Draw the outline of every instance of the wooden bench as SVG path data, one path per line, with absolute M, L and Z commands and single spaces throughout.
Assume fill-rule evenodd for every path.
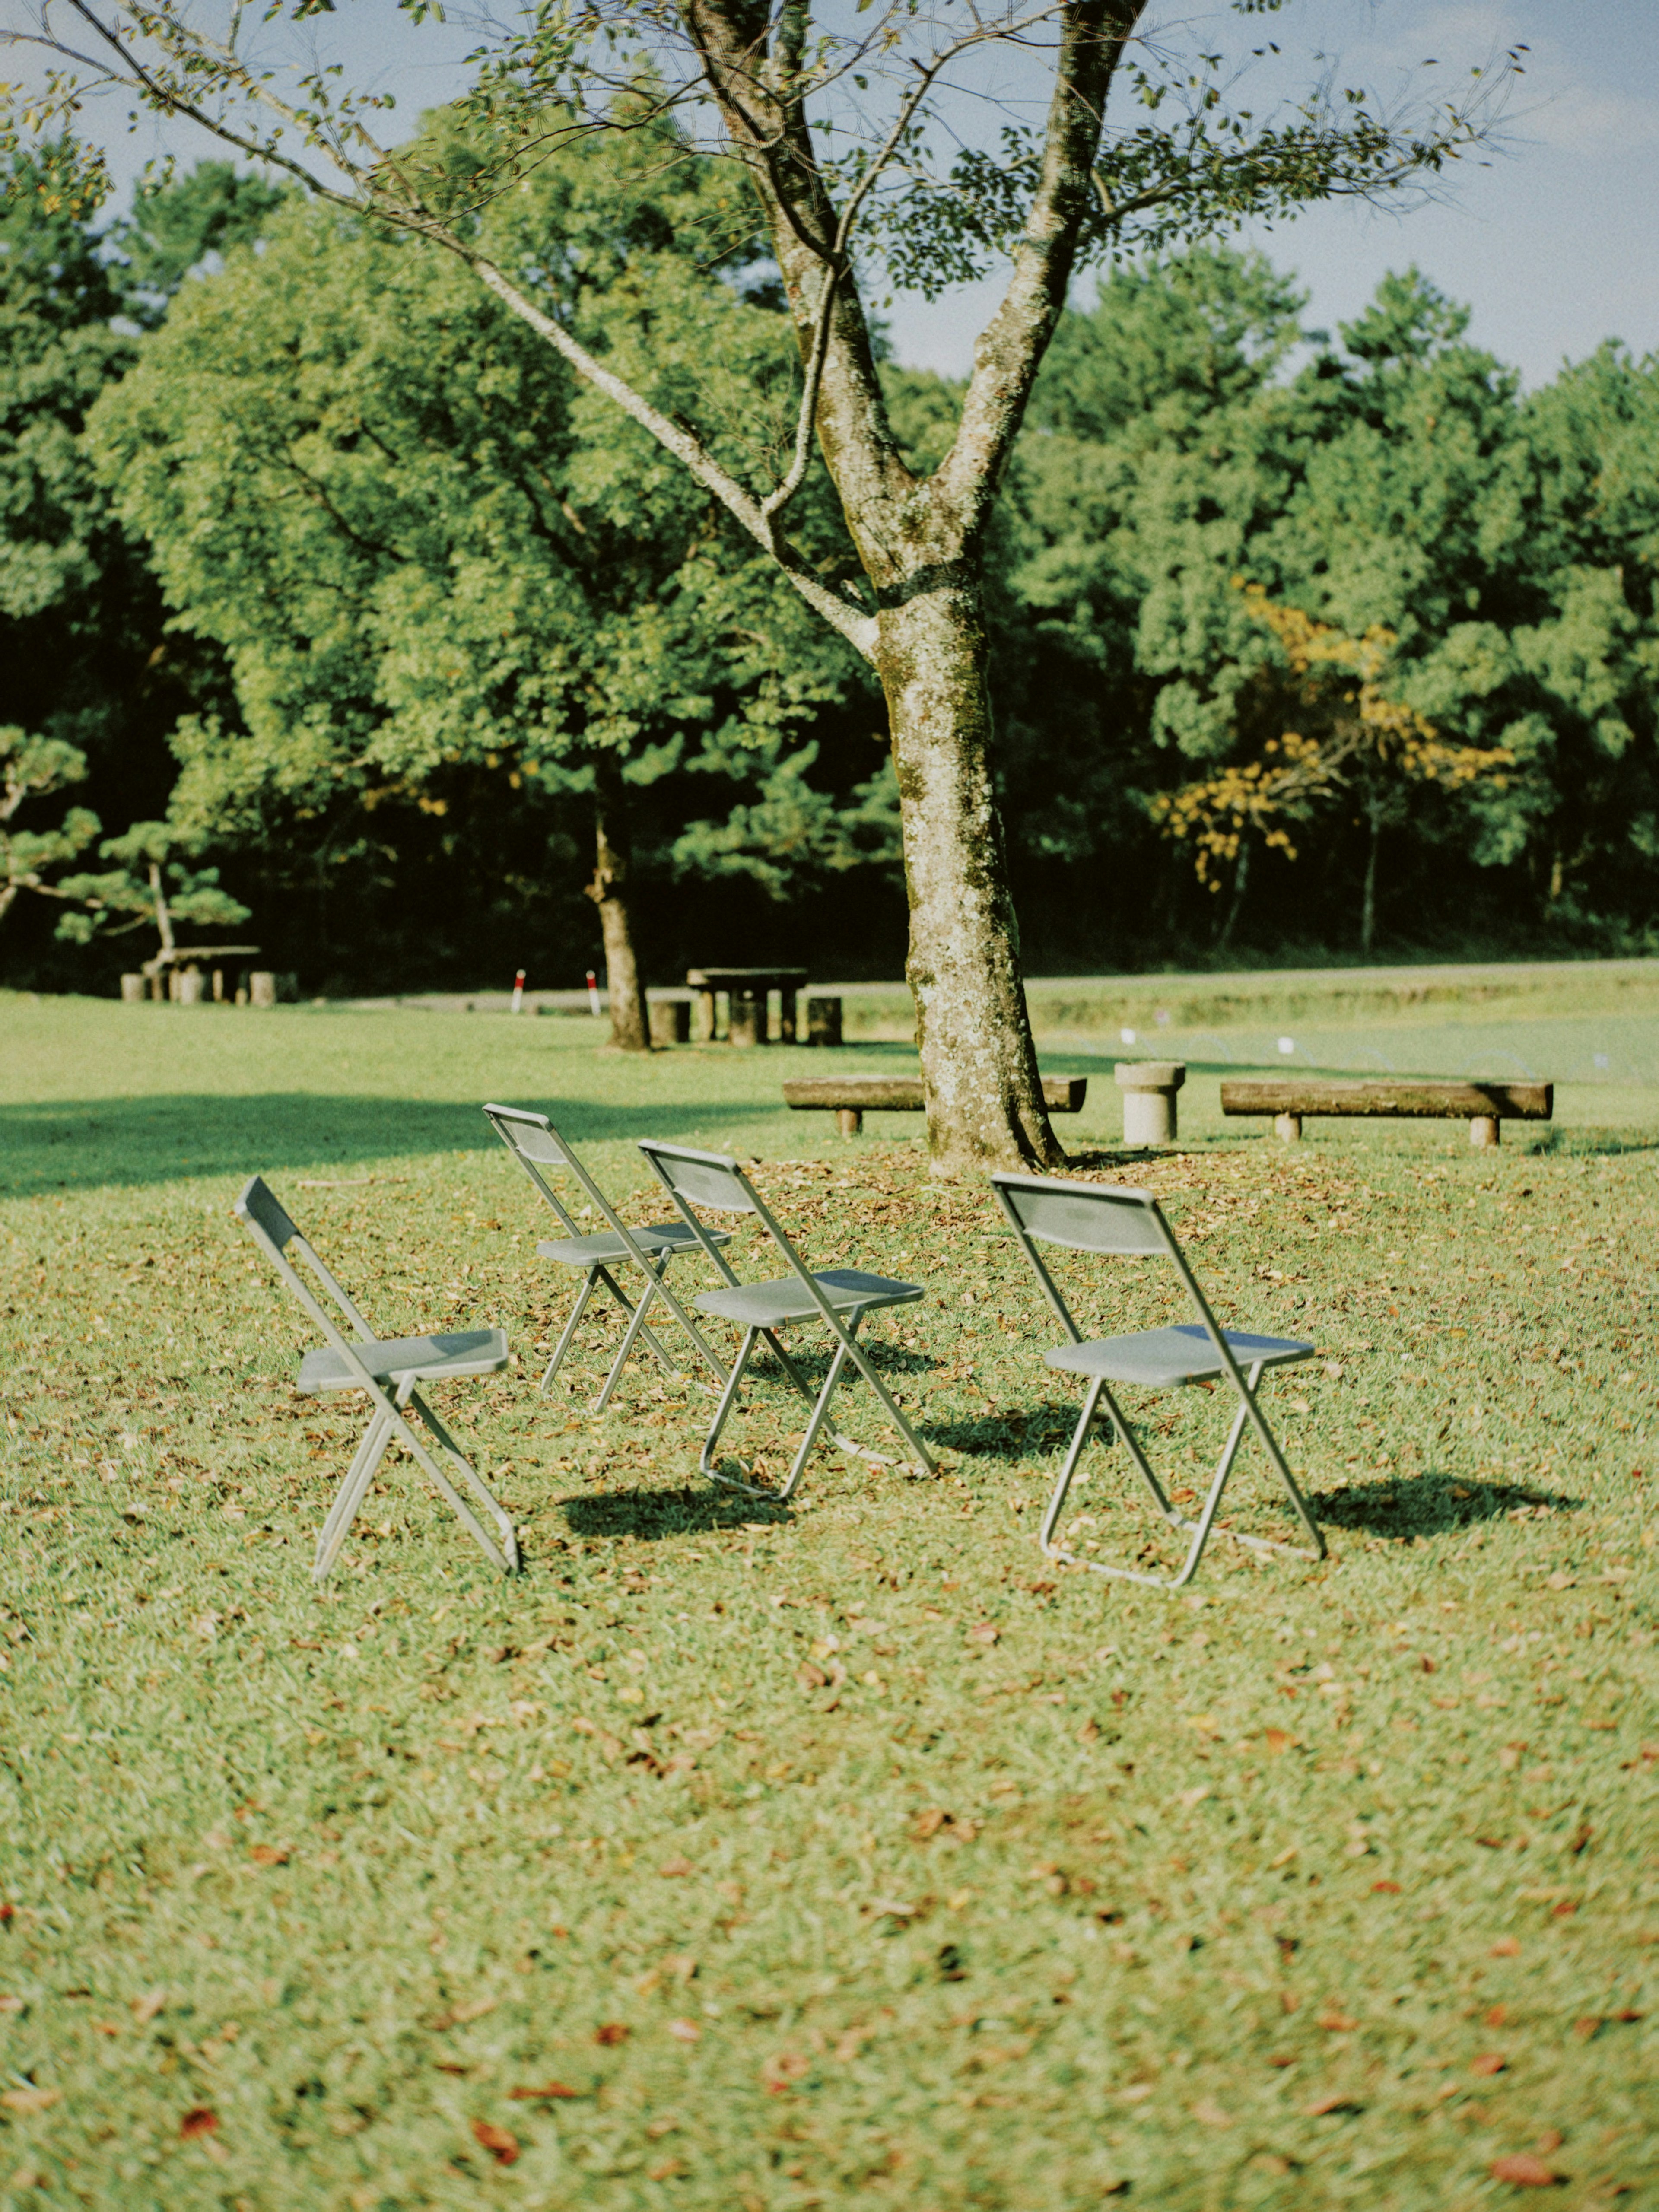
M 793 1110 L 830 1110 L 836 1113 L 839 1132 L 847 1137 L 861 1133 L 865 1111 L 919 1112 L 925 1107 L 923 1087 L 920 1078 L 890 1079 L 841 1077 L 787 1081 L 781 1087 L 786 1105 Z M 1087 1078 L 1043 1077 L 1042 1085 L 1045 1104 L 1049 1113 L 1076 1113 L 1082 1109 L 1086 1098 Z
M 1224 1115 L 1231 1116 L 1273 1115 L 1277 1134 L 1286 1142 L 1301 1138 L 1303 1120 L 1307 1116 L 1468 1118 L 1473 1146 L 1498 1146 L 1504 1119 L 1549 1120 L 1553 1118 L 1553 1085 L 1547 1082 L 1500 1083 L 1364 1079 L 1357 1080 L 1277 1079 L 1224 1080 L 1220 1095 Z

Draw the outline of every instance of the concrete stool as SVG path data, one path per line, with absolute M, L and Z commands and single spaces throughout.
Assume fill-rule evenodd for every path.
M 255 1007 L 274 1007 L 277 1001 L 277 979 L 274 971 L 252 971 L 249 980 L 250 1004 Z
M 807 1018 L 806 1042 L 809 1045 L 839 1048 L 842 1041 L 842 1001 L 841 996 L 811 995 L 806 1000 Z
M 143 1003 L 149 996 L 148 979 L 143 973 L 123 973 L 120 978 L 120 994 L 123 1003 Z
M 1174 1141 L 1177 1134 L 1176 1094 L 1186 1080 L 1186 1064 L 1168 1062 L 1118 1063 L 1115 1068 L 1115 1081 L 1124 1094 L 1124 1142 L 1134 1146 L 1155 1146 Z
M 648 1011 L 651 1041 L 653 1047 L 665 1048 L 690 1042 L 692 1006 L 690 993 L 680 993 L 673 995 L 650 995 Z

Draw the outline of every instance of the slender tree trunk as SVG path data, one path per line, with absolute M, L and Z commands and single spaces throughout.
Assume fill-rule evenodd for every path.
M 600 922 L 611 1012 L 612 1046 L 627 1050 L 650 1051 L 650 1038 L 645 992 L 635 951 L 629 893 L 631 872 L 631 845 L 622 781 L 613 763 L 605 761 L 596 770 L 595 810 L 596 870 L 586 892 L 596 904 Z
M 1251 849 L 1249 835 L 1242 834 L 1231 896 L 1223 924 L 1216 939 L 1217 949 L 1223 951 L 1228 949 L 1239 919 L 1248 885 Z
M 1380 842 L 1382 828 L 1380 808 L 1373 805 L 1369 811 L 1369 842 L 1362 896 L 1360 946 L 1363 955 L 1370 956 L 1373 949 L 1376 930 L 1376 890 Z
M 1028 1019 L 1002 829 L 991 775 L 992 714 L 987 680 L 988 641 L 978 578 L 964 562 L 956 575 L 924 572 L 909 591 L 896 592 L 880 616 L 878 665 L 887 701 L 901 801 L 910 925 L 907 975 L 915 998 L 933 1166 L 940 1173 L 958 1174 L 996 1164 L 1058 1165 L 1066 1157 L 1049 1130 Z

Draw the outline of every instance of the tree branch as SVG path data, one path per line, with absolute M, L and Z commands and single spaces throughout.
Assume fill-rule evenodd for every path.
M 975 345 L 975 360 L 955 441 L 933 480 L 935 495 L 969 535 L 982 525 L 1000 483 L 1041 362 L 1064 306 L 1093 179 L 1108 91 L 1122 49 L 1147 0 L 1069 0 L 1062 11 L 1062 39 L 1049 110 L 1040 179 L 1013 255 L 1013 270 L 1001 304 Z

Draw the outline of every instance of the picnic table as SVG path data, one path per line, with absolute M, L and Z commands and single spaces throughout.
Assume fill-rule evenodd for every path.
M 713 967 L 689 969 L 686 981 L 697 999 L 694 1031 L 699 1041 L 708 1042 L 716 1035 L 716 1004 L 718 994 L 726 993 L 729 1001 L 728 1038 L 733 1045 L 763 1045 L 769 1042 L 769 994 L 775 988 L 780 993 L 780 1042 L 793 1044 L 797 1038 L 797 996 L 809 975 L 807 968 L 793 967 Z

